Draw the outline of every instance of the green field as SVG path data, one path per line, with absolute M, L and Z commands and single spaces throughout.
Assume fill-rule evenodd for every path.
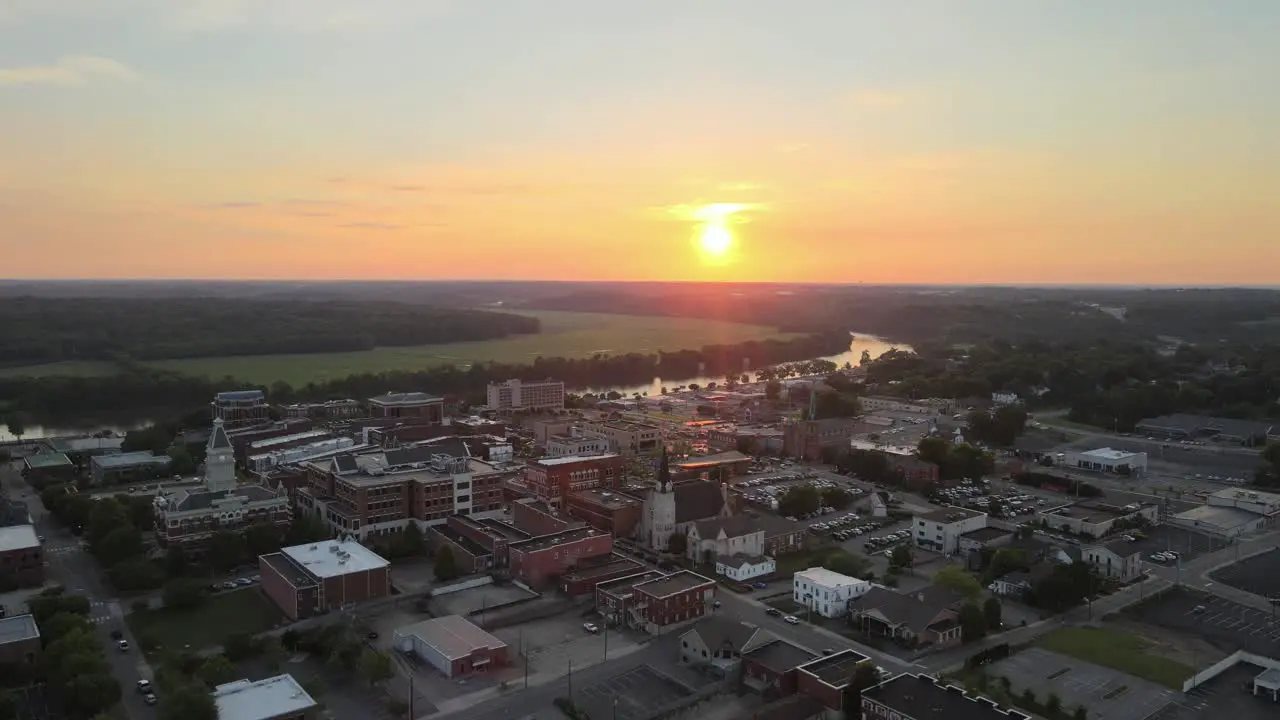
M 158 361 L 150 365 L 195 376 L 220 378 L 226 376 L 266 386 L 279 379 L 296 386 L 346 377 L 351 374 L 386 371 L 412 371 L 445 364 L 463 365 L 478 361 L 528 363 L 539 357 L 587 357 L 599 353 L 613 354 L 697 349 L 710 344 L 730 344 L 753 340 L 794 337 L 769 327 L 700 319 L 544 311 L 521 312 L 542 320 L 542 333 L 489 341 L 375 349 L 357 352 L 223 357 Z M 58 375 L 97 376 L 113 374 L 114 366 L 108 363 L 71 362 L 0 370 L 0 376 L 43 376 Z
M 197 609 L 179 611 L 163 608 L 131 613 L 125 619 L 134 635 L 145 648 L 149 641 L 157 643 L 169 649 L 179 649 L 189 646 L 192 651 L 221 646 L 228 636 L 240 633 L 257 634 L 273 628 L 284 616 L 258 588 L 250 588 L 211 596 Z
M 81 377 L 99 377 L 113 375 L 119 371 L 114 363 L 93 361 L 66 361 L 41 365 L 0 368 L 0 378 L 9 377 L 37 377 L 58 376 Z
M 1045 649 L 1128 674 L 1181 691 L 1183 682 L 1193 674 L 1193 669 L 1183 664 L 1159 655 L 1160 649 L 1138 635 L 1108 629 L 1079 627 L 1059 629 L 1041 638 L 1037 644 Z

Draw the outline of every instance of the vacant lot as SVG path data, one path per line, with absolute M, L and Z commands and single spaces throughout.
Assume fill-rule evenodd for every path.
M 1168 689 L 1115 670 L 1039 648 L 1030 648 L 991 665 L 989 672 L 993 675 L 1007 677 L 1012 684 L 1012 691 L 1016 694 L 1029 689 L 1043 702 L 1052 694 L 1057 695 L 1068 712 L 1074 712 L 1073 707 L 1085 706 L 1089 717 L 1098 720 L 1134 720 L 1148 717 L 1173 701 L 1175 694 Z
M 1109 668 L 1174 689 L 1181 690 L 1182 684 L 1193 672 L 1190 667 L 1150 652 L 1152 645 L 1138 636 L 1111 629 L 1089 628 L 1062 628 L 1042 638 L 1037 644 L 1045 649 L 1104 667 Z
M 221 646 L 227 637 L 239 633 L 256 634 L 272 628 L 284 616 L 256 587 L 242 590 L 219 594 L 208 598 L 202 606 L 193 610 L 174 611 L 166 608 L 133 613 L 127 616 L 127 621 L 138 642 L 145 648 L 154 643 L 171 648 L 183 648 L 187 646 L 194 650 Z
M 1280 550 L 1270 550 L 1227 566 L 1212 573 L 1211 577 L 1217 581 L 1241 590 L 1268 598 L 1280 598 Z

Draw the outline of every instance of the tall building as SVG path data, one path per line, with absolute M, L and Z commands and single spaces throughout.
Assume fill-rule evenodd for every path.
M 211 405 L 214 419 L 222 421 L 226 428 L 231 430 L 263 424 L 270 422 L 270 408 L 266 402 L 265 395 L 262 390 L 243 390 L 217 393 Z
M 409 392 L 407 393 L 389 393 L 369 399 L 370 416 L 376 418 L 402 418 L 416 423 L 439 424 L 443 422 L 444 411 L 443 406 L 443 398 L 422 392 Z
M 564 410 L 565 393 L 563 382 L 549 379 L 543 381 L 527 382 L 515 378 L 502 383 L 489 383 L 487 390 L 487 404 L 490 409 L 498 411 L 537 410 Z
M 596 488 L 615 489 L 621 482 L 623 471 L 623 459 L 616 454 L 543 458 L 528 463 L 524 469 L 524 483 L 538 498 L 554 508 L 564 508 L 570 493 Z
M 668 546 L 670 537 L 676 530 L 676 500 L 672 485 L 668 454 L 664 447 L 662 452 L 656 487 L 650 494 L 646 506 L 647 524 L 649 531 L 648 540 L 651 548 L 664 551 Z

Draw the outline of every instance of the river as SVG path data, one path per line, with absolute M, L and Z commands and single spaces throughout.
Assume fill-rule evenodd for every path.
M 88 434 L 109 430 L 120 434 L 145 427 L 154 421 L 148 419 L 136 421 L 78 427 L 29 425 L 25 429 L 23 439 L 32 440 L 48 437 Z M 851 341 L 848 351 L 819 359 L 830 360 L 841 368 L 847 363 L 857 366 L 865 349 L 873 359 L 894 348 L 910 351 L 912 346 L 901 344 L 891 344 L 878 337 L 851 333 Z M 573 392 L 593 392 L 598 394 L 616 391 L 627 397 L 635 393 L 646 393 L 652 397 L 660 396 L 663 379 L 656 376 L 651 383 L 631 386 L 595 388 Z M 694 383 L 704 386 L 711 382 L 723 383 L 724 375 L 689 378 L 670 381 L 672 387 Z M 8 442 L 16 439 L 0 422 L 0 442 Z

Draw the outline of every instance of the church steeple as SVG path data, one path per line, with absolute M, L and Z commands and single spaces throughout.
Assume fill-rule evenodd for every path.
M 669 492 L 671 488 L 671 480 L 668 453 L 664 445 L 661 455 L 660 465 L 657 477 L 660 492 Z

